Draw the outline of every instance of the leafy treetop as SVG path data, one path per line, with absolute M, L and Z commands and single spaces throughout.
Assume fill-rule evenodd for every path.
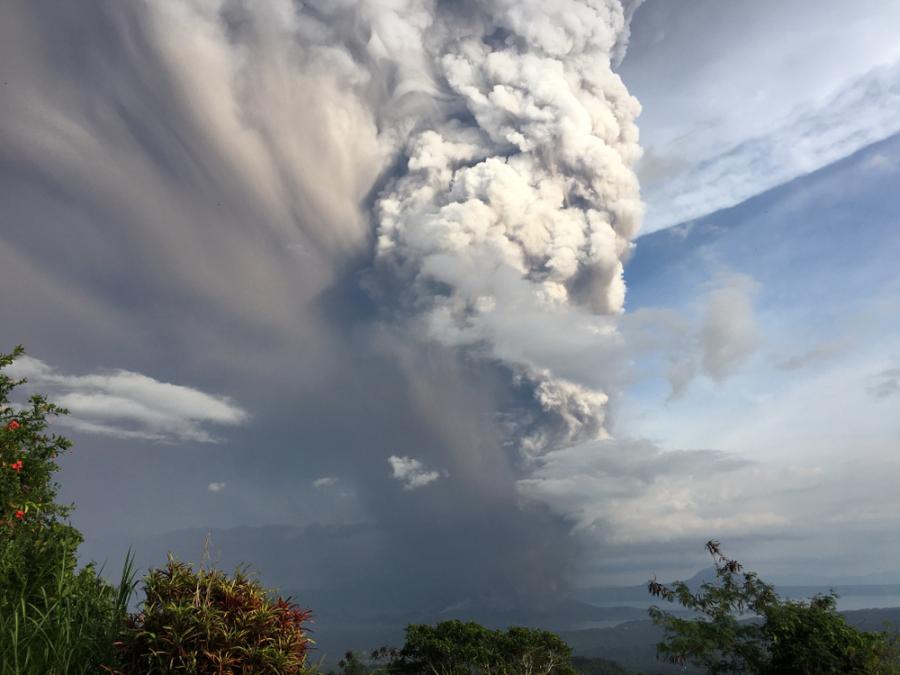
M 684 582 L 676 582 L 670 587 L 653 579 L 647 584 L 651 595 L 699 613 L 699 618 L 680 618 L 655 606 L 649 609 L 652 620 L 666 630 L 664 640 L 657 647 L 658 655 L 673 663 L 681 665 L 690 662 L 705 668 L 709 674 L 741 673 L 764 675 L 812 675 L 847 674 L 872 675 L 900 673 L 900 663 L 895 643 L 886 635 L 860 631 L 850 626 L 836 610 L 835 594 L 817 596 L 808 601 L 781 600 L 772 585 L 765 583 L 754 572 L 744 572 L 742 564 L 723 555 L 718 541 L 708 541 L 706 547 L 715 564 L 716 583 L 703 583 L 696 593 Z
M 476 623 L 454 620 L 439 623 L 435 626 L 414 624 L 407 627 L 405 644 L 401 649 L 394 652 L 385 672 L 402 674 L 463 675 L 479 674 L 490 675 L 574 675 L 575 671 L 571 663 L 571 648 L 553 632 L 514 626 L 506 631 L 488 629 Z

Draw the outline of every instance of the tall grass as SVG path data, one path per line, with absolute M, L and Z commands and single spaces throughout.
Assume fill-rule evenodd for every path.
M 0 598 L 0 675 L 96 675 L 115 662 L 114 643 L 121 631 L 136 584 L 135 577 L 134 556 L 128 551 L 118 585 L 112 585 L 101 579 L 100 572 L 90 565 L 73 574 L 65 569 L 66 560 L 59 561 L 59 570 L 54 574 L 55 586 L 42 589 L 37 597 L 26 598 L 24 592 L 18 597 Z

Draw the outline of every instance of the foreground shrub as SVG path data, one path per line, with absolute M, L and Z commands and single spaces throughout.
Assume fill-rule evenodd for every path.
M 849 625 L 836 610 L 836 595 L 818 596 L 806 602 L 780 599 L 772 586 L 760 580 L 754 572 L 742 572 L 742 564 L 722 555 L 718 542 L 710 541 L 706 546 L 715 563 L 716 583 L 704 583 L 696 594 L 683 582 L 677 582 L 670 588 L 654 580 L 648 583 L 650 594 L 702 614 L 696 619 L 679 618 L 656 607 L 649 608 L 653 621 L 665 629 L 665 640 L 658 645 L 658 654 L 674 664 L 694 663 L 712 674 L 738 673 L 754 675 L 827 675 L 831 674 L 884 675 L 900 673 L 900 661 L 894 640 L 885 634 L 863 632 Z M 748 613 L 756 617 L 746 621 Z
M 0 675 L 93 675 L 116 661 L 114 642 L 121 631 L 133 585 L 130 558 L 124 569 L 119 587 L 113 587 L 101 579 L 93 567 L 87 567 L 74 574 L 58 574 L 55 587 L 42 589 L 38 598 L 27 601 L 23 597 L 17 602 L 7 603 L 0 614 Z
M 121 627 L 132 588 L 131 558 L 127 560 L 118 589 L 104 582 L 92 564 L 76 572 L 76 552 L 82 535 L 66 521 L 72 507 L 56 504 L 57 485 L 53 481 L 57 458 L 72 445 L 65 437 L 47 434 L 49 418 L 67 412 L 36 394 L 25 404 L 12 404 L 10 394 L 25 381 L 12 379 L 5 370 L 24 353 L 19 347 L 10 354 L 0 354 L 0 675 L 52 675 L 96 673 L 114 657 L 113 642 Z
M 72 508 L 55 503 L 58 486 L 51 479 L 58 468 L 56 459 L 71 446 L 71 442 L 63 437 L 47 434 L 48 419 L 67 412 L 38 395 L 31 396 L 27 405 L 13 406 L 9 399 L 14 389 L 26 381 L 12 379 L 4 370 L 24 353 L 18 346 L 11 354 L 0 354 L 0 608 L 5 602 L 34 601 L 57 586 L 59 575 L 71 574 L 76 564 L 75 552 L 81 541 L 81 534 L 66 521 Z
M 160 674 L 165 673 L 283 675 L 306 673 L 308 651 L 312 644 L 304 626 L 311 614 L 282 598 L 272 600 L 261 585 L 240 569 L 232 577 L 216 569 L 194 571 L 192 567 L 170 558 L 166 566 L 149 572 L 143 582 L 145 597 L 139 612 L 131 616 L 118 643 L 120 652 L 118 674 Z

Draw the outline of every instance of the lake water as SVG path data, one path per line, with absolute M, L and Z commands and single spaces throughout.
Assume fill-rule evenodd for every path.
M 837 603 L 838 611 L 851 611 L 865 609 L 900 607 L 900 594 L 866 595 L 854 595 L 848 594 L 839 596 Z M 678 605 L 655 600 L 619 600 L 621 601 L 598 602 L 587 603 L 602 608 L 623 607 L 645 609 L 655 604 L 666 609 L 677 609 Z M 598 628 L 614 626 L 624 621 L 604 621 L 584 622 L 586 627 Z
M 864 609 L 900 607 L 900 594 L 878 596 L 872 595 L 851 595 L 838 597 L 837 606 L 840 611 L 850 611 Z

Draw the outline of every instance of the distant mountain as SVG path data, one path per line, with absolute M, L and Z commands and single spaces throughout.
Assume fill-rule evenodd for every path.
M 131 548 L 135 554 L 137 565 L 142 569 L 163 564 L 171 551 L 179 560 L 198 563 L 206 554 L 208 561 L 223 569 L 231 570 L 240 565 L 251 565 L 251 570 L 259 575 L 266 586 L 284 588 L 302 585 L 315 588 L 357 585 L 360 581 L 360 560 L 366 560 L 378 546 L 370 525 L 360 523 L 327 525 L 243 527 L 222 529 L 193 528 L 146 536 L 124 535 L 99 539 L 87 539 L 79 550 L 82 561 L 94 560 L 106 564 L 107 572 L 115 577 L 127 550 Z M 203 552 L 209 536 L 208 551 Z
M 620 587 L 612 586 L 606 586 L 582 588 L 576 591 L 575 595 L 579 600 L 589 603 L 601 603 L 606 604 L 617 601 L 630 603 L 635 602 L 645 602 L 652 605 L 656 601 L 652 599 L 648 592 L 647 583 L 637 585 Z M 715 568 L 711 567 L 700 570 L 686 581 L 691 590 L 696 590 L 704 583 L 715 581 L 716 575 Z
M 825 587 L 829 586 L 836 587 L 900 586 L 900 570 L 892 570 L 863 575 L 826 577 L 806 576 L 791 576 L 773 577 L 775 583 L 781 586 L 810 586 Z
M 663 631 L 648 619 L 620 624 L 615 627 L 600 629 L 591 629 L 561 633 L 561 637 L 572 647 L 575 654 L 586 657 L 600 657 L 614 661 L 628 669 L 649 675 L 676 673 L 682 673 L 686 675 L 699 675 L 702 671 L 689 668 L 684 669 L 658 661 L 656 657 L 656 644 L 663 639 Z
M 900 635 L 900 608 L 885 608 L 883 609 L 868 609 L 845 612 L 841 612 L 850 625 L 862 630 L 867 631 L 878 632 L 886 630 Z

